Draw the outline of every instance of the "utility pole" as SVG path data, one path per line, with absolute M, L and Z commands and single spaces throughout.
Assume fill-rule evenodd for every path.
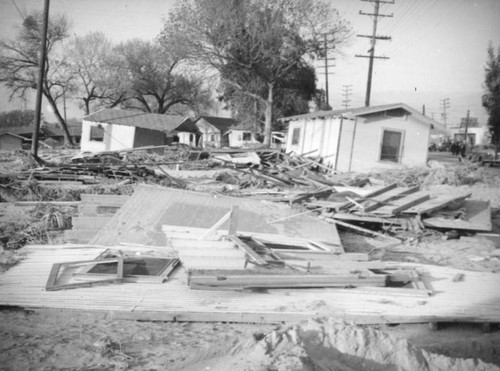
M 329 47 L 329 43 L 333 42 L 335 40 L 328 40 L 328 34 L 324 33 L 323 35 L 324 47 L 323 45 L 324 53 L 324 65 L 321 67 L 324 67 L 324 72 L 320 72 L 320 74 L 324 74 L 325 76 L 325 102 L 328 110 L 330 106 L 329 101 L 329 73 L 332 73 L 327 69 L 330 67 L 335 67 L 335 65 L 329 65 L 329 62 L 335 60 L 335 58 L 329 58 L 328 55 L 328 50 L 333 50 L 335 49 L 334 45 L 333 47 Z
M 49 10 L 50 0 L 45 0 L 44 7 L 42 30 L 39 61 L 39 66 L 38 79 L 36 100 L 35 115 L 35 125 L 32 138 L 32 155 L 38 160 L 38 139 L 40 127 L 41 119 L 41 111 L 42 101 L 43 85 L 45 69 L 45 63 L 47 51 L 47 32 L 48 26 Z
M 465 122 L 465 128 L 464 137 L 466 149 L 466 151 L 469 143 L 468 138 L 468 131 L 470 116 L 470 111 L 468 108 Z
M 449 98 L 445 98 L 440 100 L 440 104 L 442 107 L 443 111 L 441 114 L 443 121 L 445 127 L 447 127 L 447 111 L 446 111 L 450 106 L 450 100 Z
M 343 91 L 344 99 L 342 102 L 344 106 L 345 110 L 346 109 L 349 107 L 349 103 L 350 101 L 349 97 L 352 93 L 350 90 L 352 89 L 352 85 L 343 85 Z
M 375 50 L 376 40 L 392 40 L 391 36 L 381 36 L 377 35 L 377 31 L 378 19 L 384 17 L 393 17 L 393 14 L 388 15 L 379 13 L 380 8 L 380 4 L 394 4 L 394 0 L 392 1 L 374 0 L 360 0 L 368 2 L 374 3 L 374 13 L 365 13 L 360 10 L 359 14 L 362 15 L 373 16 L 373 24 L 372 35 L 362 35 L 358 34 L 357 37 L 365 37 L 371 39 L 371 46 L 368 51 L 370 55 L 356 55 L 356 57 L 369 58 L 369 63 L 367 84 L 365 100 L 365 106 L 370 106 L 370 100 L 372 80 L 373 69 L 374 59 L 389 59 L 388 57 L 382 56 L 375 56 Z

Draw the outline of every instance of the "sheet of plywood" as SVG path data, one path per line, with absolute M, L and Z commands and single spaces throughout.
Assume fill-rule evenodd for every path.
M 110 286 L 100 286 L 63 291 L 47 292 L 44 288 L 53 264 L 68 261 L 93 259 L 103 252 L 107 247 L 59 246 L 44 246 L 22 248 L 27 258 L 0 275 L 0 305 L 34 308 L 57 308 L 86 310 L 96 313 L 112 313 L 115 318 L 200 321 L 269 322 L 279 322 L 326 316 L 358 323 L 389 323 L 451 321 L 474 322 L 500 322 L 500 275 L 491 273 L 466 271 L 436 266 L 417 266 L 427 271 L 435 292 L 432 297 L 413 296 L 414 290 L 392 289 L 386 286 L 373 289 L 270 289 L 263 292 L 208 291 L 190 290 L 187 284 L 188 277 L 182 266 L 173 272 L 165 284 L 127 283 Z M 454 278 L 459 273 L 464 275 L 463 280 L 455 282 Z M 127 245 L 115 248 L 128 249 Z M 155 247 L 142 248 L 149 251 Z
M 466 200 L 463 205 L 465 213 L 464 219 L 447 219 L 443 217 L 433 217 L 422 220 L 425 226 L 438 228 L 475 231 L 482 231 L 487 232 L 492 230 L 491 215 L 491 209 L 489 201 L 470 200 Z
M 111 245 L 123 242 L 141 243 L 150 245 L 165 246 L 166 240 L 161 229 L 162 225 L 186 226 L 201 228 L 209 228 L 235 206 L 239 206 L 238 230 L 307 238 L 342 245 L 335 226 L 328 223 L 320 221 L 308 215 L 303 215 L 290 218 L 282 222 L 272 224 L 268 222 L 296 214 L 296 211 L 287 206 L 270 202 L 223 196 L 141 184 L 137 186 L 134 193 L 90 243 L 95 244 Z M 228 221 L 220 228 L 228 230 Z

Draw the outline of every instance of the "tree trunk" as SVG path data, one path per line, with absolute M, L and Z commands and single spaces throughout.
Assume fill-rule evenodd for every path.
M 44 94 L 48 101 L 55 115 L 63 130 L 64 136 L 64 144 L 66 145 L 73 146 L 74 144 L 71 138 L 71 136 L 67 127 L 66 123 L 64 119 L 61 115 L 58 108 L 56 103 L 51 95 L 44 93 Z
M 274 83 L 268 83 L 268 96 L 266 101 L 265 112 L 264 140 L 263 143 L 264 147 L 270 147 L 271 141 L 272 123 L 273 101 L 273 95 Z

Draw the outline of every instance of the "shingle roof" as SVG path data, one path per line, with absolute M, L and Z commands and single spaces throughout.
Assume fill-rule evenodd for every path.
M 337 117 L 342 116 L 347 117 L 351 116 L 352 117 L 362 116 L 385 111 L 398 109 L 402 109 L 413 115 L 420 121 L 439 129 L 443 128 L 443 125 L 432 119 L 422 114 L 413 108 L 403 103 L 393 103 L 384 105 L 344 109 L 327 111 L 318 111 L 300 115 L 298 115 L 282 118 L 279 120 L 288 121 L 306 119 L 330 117 Z
M 198 119 L 203 119 L 215 127 L 223 133 L 240 125 L 240 122 L 232 118 L 215 117 L 211 116 L 199 116 L 197 120 L 196 121 L 200 120 Z
M 104 109 L 84 117 L 84 120 L 92 122 L 114 124 L 138 127 L 158 131 L 169 132 L 177 128 L 185 118 L 179 115 L 156 114 L 137 111 L 122 110 L 116 109 Z

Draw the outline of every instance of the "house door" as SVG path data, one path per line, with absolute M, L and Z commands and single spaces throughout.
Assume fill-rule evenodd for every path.
M 403 132 L 398 131 L 384 130 L 383 133 L 381 148 L 380 160 L 383 161 L 400 162 L 400 160 L 402 149 L 402 144 Z

